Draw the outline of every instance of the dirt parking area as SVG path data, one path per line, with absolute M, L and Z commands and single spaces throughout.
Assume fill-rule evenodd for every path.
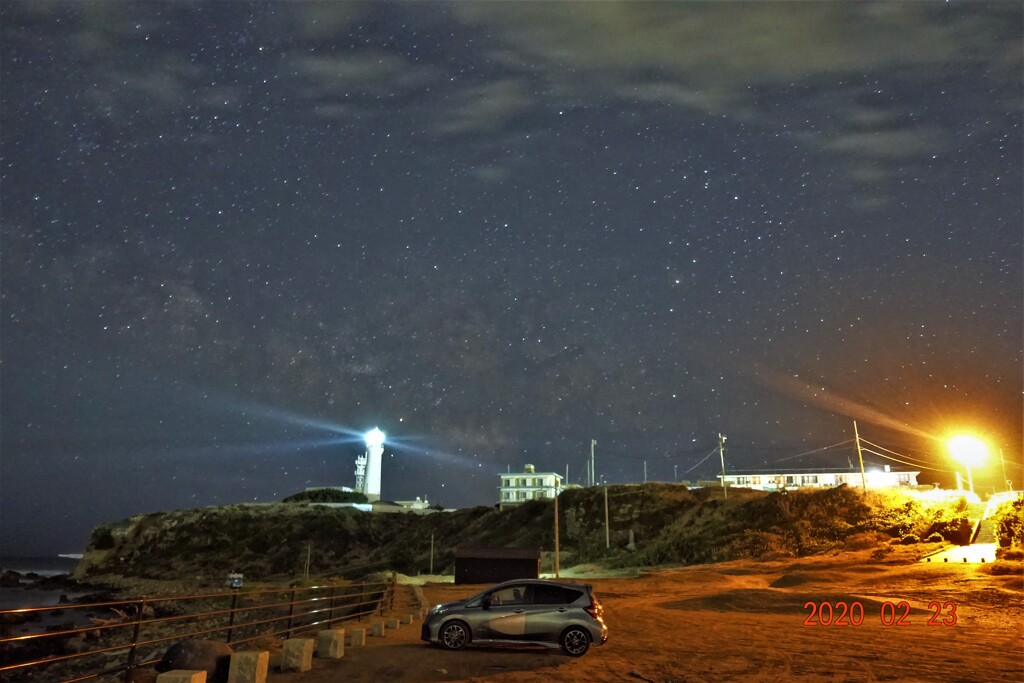
M 635 579 L 572 579 L 592 584 L 605 605 L 610 640 L 577 660 L 553 650 L 472 648 L 450 653 L 419 641 L 420 621 L 387 632 L 386 637 L 369 639 L 366 648 L 348 648 L 343 660 L 315 660 L 312 673 L 271 673 L 271 683 L 489 681 L 643 681 L 661 683 L 804 681 L 808 683 L 870 681 L 932 682 L 1024 680 L 1024 649 L 1021 638 L 1024 608 L 1021 572 L 994 576 L 985 565 L 923 564 L 908 552 L 905 563 L 879 564 L 864 552 L 773 562 L 744 561 L 653 572 Z M 484 587 L 429 584 L 422 589 L 430 604 L 467 596 Z M 838 619 L 846 604 L 846 619 Z

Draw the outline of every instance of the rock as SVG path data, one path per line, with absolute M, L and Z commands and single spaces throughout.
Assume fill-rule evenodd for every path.
M 207 671 L 207 683 L 225 683 L 228 677 L 230 662 L 230 657 L 233 652 L 231 646 L 219 641 L 196 639 L 188 639 L 176 643 L 169 648 L 155 668 L 159 673 L 179 669 L 199 671 Z
M 21 585 L 21 581 L 22 575 L 18 572 L 11 570 L 5 570 L 0 576 L 0 587 L 17 587 Z

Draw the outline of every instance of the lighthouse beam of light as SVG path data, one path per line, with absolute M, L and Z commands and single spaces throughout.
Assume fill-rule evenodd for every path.
M 464 455 L 445 452 L 437 449 L 430 449 L 411 443 L 422 438 L 410 436 L 397 438 L 388 436 L 386 444 L 390 450 L 404 452 L 438 461 L 444 464 L 456 465 L 468 468 L 479 468 L 482 463 Z
M 333 436 L 310 439 L 299 439 L 295 441 L 276 441 L 271 444 L 264 444 L 262 451 L 276 450 L 280 452 L 345 444 L 366 444 L 367 431 L 355 429 L 326 420 L 230 397 L 212 395 L 208 392 L 202 392 L 203 398 L 214 401 L 226 411 L 244 416 L 256 416 L 287 425 L 327 432 Z M 388 434 L 385 446 L 392 452 L 402 452 L 452 465 L 477 469 L 482 466 L 480 461 L 461 454 L 448 452 L 434 448 L 427 448 L 413 443 L 426 437 L 410 436 L 396 437 Z M 248 445 L 217 445 L 208 447 L 214 452 L 251 452 L 262 447 L 256 444 Z
M 203 398 L 214 403 L 215 407 L 244 418 L 252 417 L 261 418 L 270 422 L 328 434 L 318 438 L 310 438 L 308 434 L 297 439 L 294 443 L 297 448 L 305 448 L 347 444 L 364 444 L 366 432 L 342 425 L 322 418 L 310 416 L 292 411 L 275 408 L 249 401 L 240 400 L 232 397 L 212 395 L 208 392 L 203 392 Z M 272 448 L 287 448 L 289 441 L 275 441 Z M 241 447 L 248 448 L 255 445 Z

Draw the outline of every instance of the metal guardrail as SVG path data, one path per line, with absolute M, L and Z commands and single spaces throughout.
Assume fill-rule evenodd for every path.
M 295 633 L 328 627 L 332 624 L 382 614 L 394 604 L 394 582 L 386 581 L 249 591 L 237 590 L 216 593 L 83 604 L 66 603 L 55 606 L 0 610 L 0 626 L 55 611 L 64 623 L 45 632 L 14 636 L 0 634 L 0 681 L 43 680 L 49 682 L 72 683 L 121 674 L 125 683 L 131 683 L 133 669 L 157 664 L 168 641 L 221 634 L 226 643 L 235 645 L 273 636 L 291 637 Z M 108 614 L 110 618 L 91 617 L 90 625 L 75 626 L 75 619 L 68 620 L 67 613 L 81 613 L 83 619 L 96 610 Z M 111 664 L 110 657 L 124 657 L 124 663 Z M 43 657 L 33 654 L 45 649 L 49 652 Z

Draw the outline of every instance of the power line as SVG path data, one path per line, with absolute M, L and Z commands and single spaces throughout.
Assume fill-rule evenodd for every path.
M 642 454 L 638 455 L 628 454 L 623 452 L 607 451 L 602 449 L 601 453 L 603 457 L 622 458 L 626 459 L 641 460 L 666 459 L 681 458 L 703 452 L 704 447 L 696 447 L 686 451 L 682 451 L 659 455 Z
M 849 439 L 838 443 L 823 447 L 806 451 L 802 453 L 784 458 L 779 459 L 772 461 L 773 463 L 784 462 L 790 460 L 795 459 L 834 448 L 848 444 L 853 443 L 853 439 Z
M 708 455 L 700 459 L 700 462 L 684 472 L 682 474 L 688 474 L 694 470 L 699 467 L 707 460 L 719 452 L 717 444 L 712 450 L 708 452 Z
M 913 467 L 918 467 L 929 470 L 940 472 L 951 473 L 955 471 L 951 470 L 947 470 L 926 466 L 900 460 L 866 448 L 862 448 L 862 451 L 870 453 L 888 460 Z
M 920 462 L 927 462 L 918 458 L 900 453 L 874 443 L 862 438 L 860 442 L 869 444 L 875 447 L 892 454 L 911 460 L 916 460 Z

